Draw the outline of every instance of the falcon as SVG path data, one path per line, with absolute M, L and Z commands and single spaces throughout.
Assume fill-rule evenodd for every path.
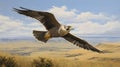
M 20 7 L 22 9 L 13 8 L 17 13 L 25 15 L 33 18 L 36 19 L 42 23 L 45 27 L 47 31 L 41 31 L 33 30 L 33 34 L 36 39 L 45 43 L 50 39 L 53 38 L 57 37 L 61 37 L 70 42 L 74 44 L 75 44 L 75 45 L 88 50 L 94 51 L 99 53 L 103 52 L 99 50 L 91 45 L 86 41 L 75 36 L 70 33 L 71 30 L 73 29 L 72 26 L 69 26 L 63 25 L 58 22 L 53 14 L 48 12 L 40 11 L 31 10 L 26 8 Z

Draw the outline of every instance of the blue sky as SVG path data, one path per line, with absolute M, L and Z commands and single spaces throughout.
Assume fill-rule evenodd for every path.
M 119 10 L 120 12 L 120 6 L 119 8 L 120 4 L 119 6 L 120 1 L 118 0 L 73 0 L 75 1 L 71 0 L 0 0 L 0 9 L 1 7 L 0 12 L 2 14 L 8 15 L 11 14 L 13 6 L 14 7 L 20 7 L 20 6 L 33 9 L 40 10 L 46 10 L 52 7 L 53 6 L 59 6 L 57 7 L 63 6 L 67 6 L 69 10 L 70 9 L 76 9 L 80 11 L 78 12 L 88 11 L 96 13 L 102 12 L 108 14 L 118 15 L 118 16 L 120 15 Z
M 79 35 L 94 35 L 115 36 L 120 37 L 120 30 L 119 32 L 120 26 L 119 28 L 120 22 L 120 2 L 119 0 L 0 0 L 0 25 L 1 23 L 0 32 L 0 38 L 15 37 L 28 36 L 32 36 L 32 34 L 31 34 L 33 29 L 44 30 L 45 30 L 43 26 L 37 21 L 32 19 L 25 16 L 20 15 L 15 12 L 14 12 L 12 8 L 18 8 L 21 6 L 27 8 L 36 10 L 47 11 L 53 13 L 59 21 L 60 22 L 64 24 L 71 25 L 75 28 L 76 28 L 75 30 L 71 32 L 71 33 Z M 16 34 L 17 33 L 19 34 Z

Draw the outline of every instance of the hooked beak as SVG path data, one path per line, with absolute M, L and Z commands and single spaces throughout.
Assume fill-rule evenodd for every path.
M 70 31 L 71 30 L 73 30 L 75 29 L 71 26 L 69 26 Z

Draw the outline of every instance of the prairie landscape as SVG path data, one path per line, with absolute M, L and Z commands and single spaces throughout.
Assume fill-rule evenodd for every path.
M 41 42 L 23 41 L 16 41 L 12 42 L 1 42 L 0 45 L 0 56 L 3 57 L 11 57 L 15 60 L 16 64 L 20 67 L 36 67 L 38 66 L 33 66 L 32 63 L 35 59 L 38 60 L 39 60 L 39 58 L 47 59 L 51 61 L 52 65 L 51 67 L 120 67 L 120 42 L 112 43 L 101 43 L 95 46 L 96 47 L 99 49 L 104 51 L 104 53 L 98 53 L 86 50 L 83 49 L 71 44 L 72 43 L 66 42 L 60 42 L 62 43 L 54 42 L 50 42 L 46 43 L 46 44 Z
M 0 67 L 120 67 L 120 6 L 120 0 L 0 0 L 0 53 Z M 85 46 L 85 47 L 81 44 L 87 44 L 86 41 L 99 50 L 97 50 L 96 51 L 102 50 L 105 53 L 99 53 L 88 50 L 79 47 L 77 46 L 82 46 L 87 49 L 91 47 Z M 40 41 L 42 41 L 46 42 L 48 40 L 47 44 Z M 81 41 L 80 39 L 86 40 L 84 41 L 86 42 Z M 91 48 L 92 50 L 96 49 Z M 72 45 L 75 44 L 77 45 Z

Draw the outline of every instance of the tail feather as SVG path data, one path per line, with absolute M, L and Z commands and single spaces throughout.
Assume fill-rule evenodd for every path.
M 49 40 L 45 38 L 45 34 L 48 32 L 44 31 L 39 31 L 33 30 L 33 34 L 37 40 L 47 43 L 46 42 Z

